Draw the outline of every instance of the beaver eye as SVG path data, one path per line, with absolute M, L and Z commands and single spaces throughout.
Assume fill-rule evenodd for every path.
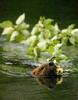
M 45 67 L 41 67 L 40 70 L 43 70 L 44 68 Z
M 33 75 L 35 75 L 35 72 L 33 72 Z

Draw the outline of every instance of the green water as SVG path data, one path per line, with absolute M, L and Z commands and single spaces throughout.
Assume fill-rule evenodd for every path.
M 75 73 L 75 76 L 72 75 L 68 77 L 64 78 L 64 82 L 60 85 L 55 85 L 54 88 L 50 89 L 49 89 L 46 87 L 42 85 L 39 85 L 36 81 L 36 80 L 30 77 L 20 78 L 7 77 L 7 76 L 0 75 L 0 100 L 75 100 L 73 99 L 78 100 L 78 77 Z
M 30 72 L 32 70 L 33 66 L 35 63 L 30 63 L 35 61 L 26 59 L 24 47 L 22 45 L 10 43 L 2 43 L 4 44 L 0 44 L 0 71 L 2 67 L 5 73 L 0 72 L 0 100 L 75 100 L 73 99 L 78 100 L 78 48 L 76 47 L 68 47 L 64 49 L 67 50 L 67 54 L 69 55 L 70 53 L 70 58 L 72 58 L 72 60 L 70 62 L 66 63 L 65 68 L 67 69 L 71 69 L 71 72 L 67 72 L 59 79 L 62 79 L 63 80 L 59 83 L 59 80 L 55 79 L 47 79 L 49 78 L 42 79 L 44 78 L 38 79 L 32 78 L 31 76 L 26 73 Z M 7 72 L 14 72 L 10 74 L 7 74 Z M 19 59 L 21 56 L 21 60 Z M 32 66 L 30 66 L 31 64 Z M 58 82 L 59 84 L 57 84 Z M 15 74 L 16 73 L 18 74 Z M 22 74 L 23 73 L 25 74 Z

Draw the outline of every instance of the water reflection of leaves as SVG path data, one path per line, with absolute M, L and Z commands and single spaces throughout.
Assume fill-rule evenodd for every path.
M 57 85 L 62 84 L 63 80 L 63 77 L 62 76 L 58 76 L 56 77 L 40 77 L 36 78 L 37 82 L 41 85 L 47 86 L 49 88 L 53 88 Z

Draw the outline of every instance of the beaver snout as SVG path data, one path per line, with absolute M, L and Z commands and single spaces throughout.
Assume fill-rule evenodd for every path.
M 57 74 L 55 75 L 62 75 L 63 73 L 63 68 L 59 66 L 57 66 L 56 69 L 55 73 Z

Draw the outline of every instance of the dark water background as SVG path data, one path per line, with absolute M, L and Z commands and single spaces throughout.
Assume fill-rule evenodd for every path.
M 67 72 L 63 77 L 63 81 L 61 84 L 57 85 L 56 82 L 54 84 L 52 79 L 52 84 L 53 88 L 48 88 L 48 80 L 44 85 L 40 85 L 36 80 L 30 76 L 20 77 L 21 76 L 15 77 L 3 74 L 0 73 L 0 100 L 75 100 L 73 99 L 78 100 L 78 47 L 73 47 L 75 48 L 69 47 L 64 49 L 68 52 L 65 52 L 69 55 L 70 53 L 70 58 L 72 58 L 72 60 L 70 63 L 66 63 L 66 67 L 67 71 L 69 68 L 71 71 L 71 73 Z M 40 16 L 44 16 L 47 18 L 53 18 L 60 26 L 61 27 L 66 27 L 70 24 L 75 23 L 77 27 L 78 25 L 78 0 L 0 0 L 0 22 L 4 20 L 11 19 L 9 20 L 15 21 L 17 17 L 23 13 L 24 11 L 26 14 L 26 21 L 31 24 L 32 27 L 35 23 L 36 23 Z M 30 67 L 25 64 L 35 64 L 30 62 L 32 61 L 30 60 L 26 60 L 27 56 L 26 55 L 25 57 L 26 53 L 25 47 L 22 46 L 18 44 L 12 44 L 0 42 L 0 71 L 2 67 L 5 69 L 5 72 L 10 71 L 16 72 L 17 71 L 26 73 L 31 70 L 31 65 Z M 22 65 L 23 66 L 25 65 L 24 69 L 22 69 Z M 20 64 L 21 62 L 21 66 Z M 45 85 L 46 83 L 46 87 Z M 16 64 L 17 63 L 19 64 Z M 15 65 L 12 65 L 13 64 Z
M 64 27 L 64 28 L 68 26 L 70 24 L 76 24 L 77 27 L 78 25 L 78 0 L 0 0 L 0 22 L 4 20 L 10 19 L 11 20 L 15 21 L 18 16 L 25 12 L 26 16 L 26 22 L 30 23 L 32 27 L 37 21 L 38 21 L 40 16 L 45 16 L 47 18 L 51 18 L 55 20 L 55 22 L 59 22 L 57 23 L 61 26 L 59 27 Z

